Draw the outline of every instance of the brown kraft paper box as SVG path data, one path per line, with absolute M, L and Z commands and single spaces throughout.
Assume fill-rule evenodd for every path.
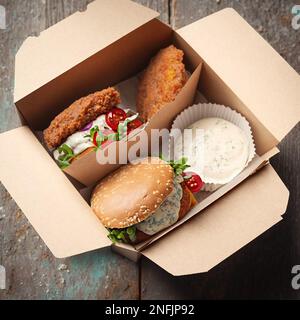
M 0 135 L 0 179 L 56 258 L 63 258 L 112 245 L 107 236 L 107 231 L 96 217 L 80 192 L 114 170 L 118 165 L 99 165 L 92 153 L 62 172 L 39 140 L 37 133 L 45 128 L 55 115 L 76 99 L 89 93 L 121 82 L 141 72 L 158 50 L 172 43 L 185 51 L 185 63 L 191 75 L 188 82 L 174 102 L 164 109 L 147 124 L 146 130 L 153 128 L 170 128 L 172 121 L 185 107 L 192 105 L 197 91 L 201 92 L 207 101 L 227 105 L 244 115 L 251 124 L 258 154 L 253 162 L 235 179 L 198 204 L 184 219 L 147 243 L 135 247 L 123 244 L 113 245 L 113 250 L 135 261 L 143 254 L 173 275 L 182 275 L 206 272 L 280 221 L 287 207 L 289 192 L 268 161 L 279 150 L 275 147 L 297 123 L 300 117 L 300 76 L 232 9 L 226 9 L 198 21 L 179 30 L 175 31 L 158 20 L 156 12 L 126 0 L 97 0 L 90 4 L 85 12 L 75 14 L 41 33 L 40 37 L 27 39 L 16 56 L 15 91 L 15 103 L 24 126 Z M 10 147 L 14 140 L 14 148 Z

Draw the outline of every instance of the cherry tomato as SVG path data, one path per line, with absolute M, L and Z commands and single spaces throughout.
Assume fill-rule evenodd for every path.
M 184 172 L 183 175 L 185 183 L 191 192 L 195 193 L 199 192 L 202 188 L 204 184 L 200 176 L 195 173 L 191 172 Z
M 140 119 L 136 119 L 132 121 L 127 124 L 127 134 L 128 134 L 132 131 L 143 125 L 143 123 Z
M 95 132 L 94 136 L 93 137 L 93 144 L 96 146 L 98 146 L 97 141 L 98 132 Z
M 127 116 L 125 111 L 122 109 L 116 107 L 106 114 L 106 122 L 109 127 L 113 130 L 116 131 L 118 130 L 118 126 L 120 122 L 125 120 Z

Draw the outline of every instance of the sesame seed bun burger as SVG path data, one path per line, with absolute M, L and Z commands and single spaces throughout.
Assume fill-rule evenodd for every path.
M 151 157 L 144 159 L 138 163 L 125 165 L 109 175 L 100 182 L 93 191 L 91 199 L 91 207 L 104 226 L 110 231 L 108 236 L 113 242 L 138 243 L 145 241 L 155 234 L 167 228 L 183 218 L 196 203 L 195 199 L 189 185 L 195 190 L 200 191 L 203 185 L 199 176 L 182 174 L 188 166 L 185 159 L 178 161 L 167 162 L 158 158 Z

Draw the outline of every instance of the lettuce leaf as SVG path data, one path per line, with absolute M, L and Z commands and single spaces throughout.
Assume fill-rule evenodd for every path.
M 187 164 L 188 162 L 188 158 L 184 157 L 178 160 L 168 160 L 170 161 L 165 160 L 162 156 L 160 158 L 168 163 L 173 169 L 176 176 L 180 176 L 186 169 L 190 167 L 191 166 Z
M 121 242 L 128 243 L 127 238 L 129 238 L 133 243 L 136 239 L 136 227 L 134 226 L 132 226 L 127 228 L 121 229 L 108 229 L 109 233 L 108 238 L 114 243 Z
M 61 169 L 64 169 L 70 165 L 70 161 L 75 157 L 73 150 L 66 144 L 62 144 L 58 149 L 59 154 L 60 154 L 58 158 L 58 163 Z

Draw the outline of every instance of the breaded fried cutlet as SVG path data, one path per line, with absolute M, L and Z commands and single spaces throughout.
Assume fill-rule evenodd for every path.
M 163 107 L 168 103 L 172 102 L 183 87 L 187 81 L 187 75 L 183 61 L 184 52 L 178 49 L 173 45 L 170 46 L 161 50 L 152 60 L 143 75 L 139 84 L 137 98 L 137 110 L 142 118 L 147 121 L 152 117 Z
M 120 93 L 113 88 L 108 88 L 101 91 L 96 92 L 80 99 L 76 101 L 72 104 L 55 118 L 44 132 L 44 139 L 47 145 L 50 149 L 60 146 L 62 142 L 72 134 L 78 131 L 101 115 L 109 111 L 120 103 Z

